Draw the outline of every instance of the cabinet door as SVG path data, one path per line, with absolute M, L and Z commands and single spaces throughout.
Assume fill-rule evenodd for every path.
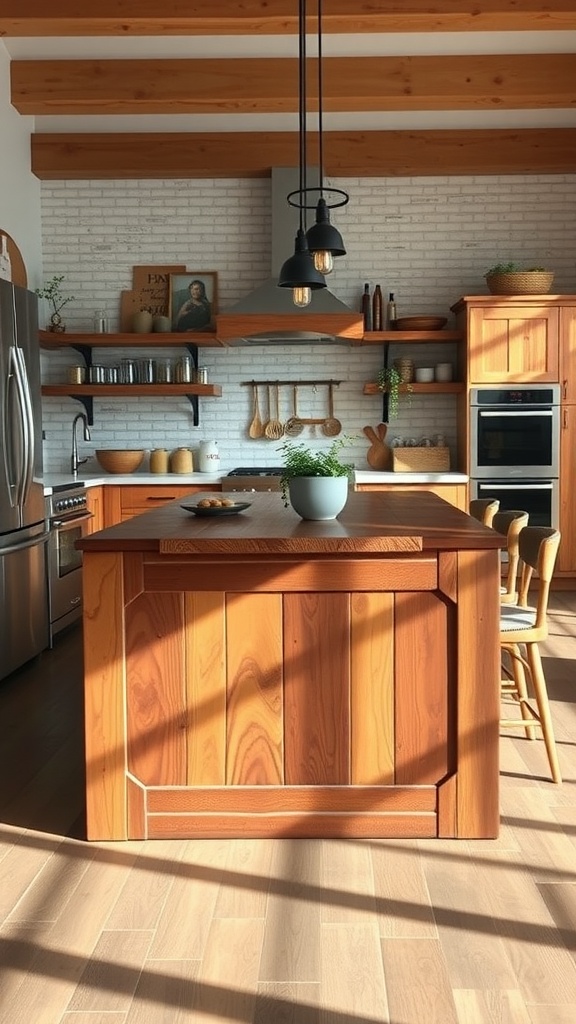
M 91 487 L 86 490 L 87 509 L 92 513 L 93 517 L 89 525 L 89 533 L 94 533 L 104 528 L 104 515 L 102 487 Z
M 129 485 L 120 488 L 120 506 L 121 520 L 124 521 L 138 515 L 156 508 L 176 499 L 185 497 L 200 491 L 220 491 L 220 485 L 176 484 L 156 485 L 158 486 L 144 485 L 133 486 Z
M 501 384 L 505 382 L 559 381 L 559 308 L 530 305 L 524 306 L 518 305 L 508 306 L 496 304 L 492 306 L 471 307 L 469 313 L 469 379 L 471 383 L 488 383 Z
M 575 492 L 576 470 L 576 405 L 565 405 L 561 411 L 560 477 L 560 529 L 562 536 L 558 557 L 557 568 L 560 572 L 576 572 L 576 507 Z
M 560 380 L 562 387 L 562 401 L 571 404 L 576 404 L 576 306 L 567 306 L 560 309 Z
M 467 484 L 419 484 L 414 485 L 396 484 L 383 485 L 379 484 L 358 484 L 355 489 L 359 491 L 406 492 L 404 491 L 434 493 L 459 509 L 467 512 Z

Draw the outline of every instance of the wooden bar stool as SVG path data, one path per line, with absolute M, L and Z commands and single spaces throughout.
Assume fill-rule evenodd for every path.
M 479 498 L 477 499 L 472 499 L 469 504 L 469 514 L 487 526 L 491 526 L 495 514 L 499 509 L 499 499 Z
M 519 510 L 497 511 L 492 520 L 492 528 L 507 538 L 507 546 L 508 564 L 505 588 L 501 587 L 500 598 L 502 604 L 514 604 L 518 602 L 517 579 L 520 559 L 519 554 L 519 537 L 521 530 L 528 525 L 529 516 L 527 512 Z
M 562 782 L 555 741 L 546 684 L 538 644 L 548 636 L 547 612 L 550 586 L 561 536 L 554 528 L 526 526 L 521 532 L 519 538 L 519 553 L 521 569 L 518 603 L 501 605 L 500 640 L 501 651 L 509 656 L 511 668 L 503 665 L 502 696 L 519 704 L 522 718 L 509 719 L 501 717 L 500 724 L 507 728 L 523 727 L 529 739 L 535 739 L 535 726 L 541 727 L 553 780 L 556 784 Z M 536 607 L 528 607 L 528 591 L 535 569 L 539 575 Z M 533 697 L 529 695 L 528 684 L 532 685 Z

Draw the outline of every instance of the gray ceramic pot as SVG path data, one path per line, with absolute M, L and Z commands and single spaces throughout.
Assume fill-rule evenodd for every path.
M 347 476 L 339 477 L 295 477 L 288 482 L 289 501 L 292 506 L 301 518 L 309 520 L 328 520 L 335 519 L 345 506 L 348 496 L 349 481 Z

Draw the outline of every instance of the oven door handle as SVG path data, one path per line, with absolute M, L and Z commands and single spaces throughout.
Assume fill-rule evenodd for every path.
M 478 485 L 478 493 L 484 489 L 503 491 L 510 490 L 518 491 L 523 489 L 528 490 L 553 490 L 553 483 L 519 483 L 507 484 L 491 484 L 487 483 Z
M 554 412 L 550 409 L 542 410 L 522 410 L 518 409 L 511 411 L 495 411 L 479 410 L 479 416 L 484 418 L 493 417 L 531 417 L 535 416 L 552 417 Z
M 64 529 L 68 527 L 73 527 L 80 523 L 88 520 L 94 518 L 94 514 L 91 512 L 88 513 L 61 520 L 51 520 L 50 524 L 53 529 Z

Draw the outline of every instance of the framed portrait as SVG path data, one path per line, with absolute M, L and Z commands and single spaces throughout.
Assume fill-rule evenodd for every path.
M 169 314 L 172 332 L 202 332 L 214 329 L 215 317 L 217 310 L 217 273 L 188 271 L 169 275 Z

